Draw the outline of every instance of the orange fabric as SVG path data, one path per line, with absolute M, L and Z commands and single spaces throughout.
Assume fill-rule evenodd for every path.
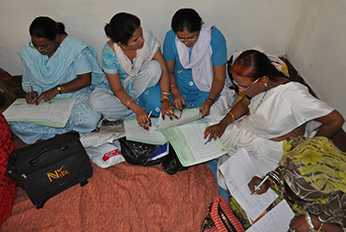
M 124 164 L 120 164 L 107 169 L 103 169 L 93 166 L 94 173 L 88 184 L 83 187 L 76 185 L 48 200 L 42 209 L 37 210 L 23 192 L 18 197 L 14 206 L 12 216 L 0 227 L 0 231 L 43 231 L 47 232 L 56 231 L 110 231 L 133 232 L 139 231 L 162 232 L 175 232 L 198 231 L 203 220 L 208 211 L 208 206 L 217 194 L 217 188 L 212 175 L 205 165 L 191 167 L 174 175 L 168 175 L 158 166 L 146 167 Z

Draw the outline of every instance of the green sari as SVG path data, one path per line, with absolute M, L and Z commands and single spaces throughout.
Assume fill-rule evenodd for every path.
M 297 216 L 307 212 L 318 217 L 321 222 L 326 223 L 334 223 L 338 224 L 344 228 L 346 227 L 346 154 L 338 149 L 334 144 L 324 137 L 315 137 L 313 138 L 300 138 L 284 142 L 284 154 L 277 169 L 268 173 L 274 191 L 278 193 L 280 197 L 275 202 L 273 206 L 285 198 Z M 250 226 L 245 213 L 235 199 L 231 197 L 230 201 L 231 207 L 246 229 Z
M 307 211 L 311 214 L 318 216 L 319 220 L 326 223 L 336 223 L 346 228 L 346 153 L 341 151 L 330 141 L 324 137 L 314 137 L 305 139 L 301 138 L 285 142 L 284 147 L 284 154 L 277 169 L 269 174 L 272 181 L 276 184 L 276 188 L 291 205 L 293 209 L 297 214 L 301 214 Z

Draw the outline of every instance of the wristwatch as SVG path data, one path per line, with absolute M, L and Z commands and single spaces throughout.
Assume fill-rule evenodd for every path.
M 62 90 L 64 89 L 60 86 L 57 87 L 58 94 L 62 94 Z

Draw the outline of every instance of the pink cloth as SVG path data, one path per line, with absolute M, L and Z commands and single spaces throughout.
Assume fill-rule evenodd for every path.
M 10 218 L 0 227 L 0 231 L 107 231 L 132 232 L 141 231 L 159 232 L 163 231 L 167 232 L 172 231 L 176 232 L 199 231 L 200 225 L 208 210 L 208 205 L 217 194 L 217 190 L 213 177 L 205 165 L 195 166 L 171 176 L 167 174 L 157 166 L 151 167 L 132 166 L 127 164 L 121 164 L 108 169 L 102 169 L 94 166 L 94 173 L 88 184 L 82 188 L 77 185 L 50 199 L 42 209 L 36 210 L 23 191 L 19 193 Z

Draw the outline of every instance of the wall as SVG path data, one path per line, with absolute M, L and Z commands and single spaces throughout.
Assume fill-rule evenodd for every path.
M 346 85 L 345 57 L 346 51 L 346 32 L 345 28 L 346 16 L 346 0 L 315 0 L 311 1 L 305 0 L 302 7 L 304 13 L 299 20 L 293 37 L 289 45 L 287 56 L 292 62 L 303 76 L 316 92 L 319 97 L 333 106 L 342 113 L 346 119 L 346 99 L 345 95 Z M 344 128 L 346 131 L 346 124 Z
M 130 0 L 126 1 L 112 0 L 32 0 L 28 1 L 18 0 L 0 0 L 1 7 L 0 12 L 0 66 L 14 74 L 21 74 L 21 65 L 17 53 L 29 40 L 28 28 L 31 21 L 38 15 L 47 15 L 57 20 L 65 23 L 67 32 L 85 41 L 94 46 L 100 51 L 106 39 L 103 30 L 104 26 L 116 12 L 125 11 L 137 14 L 142 20 L 144 27 L 151 30 L 161 39 L 169 28 L 171 18 L 175 11 L 182 7 L 191 7 L 196 9 L 200 14 L 205 22 L 217 25 L 223 32 L 228 42 L 229 54 L 237 49 L 252 47 L 257 45 L 274 54 L 284 54 L 286 51 L 297 20 L 298 20 L 301 6 L 301 0 L 187 0 Z

